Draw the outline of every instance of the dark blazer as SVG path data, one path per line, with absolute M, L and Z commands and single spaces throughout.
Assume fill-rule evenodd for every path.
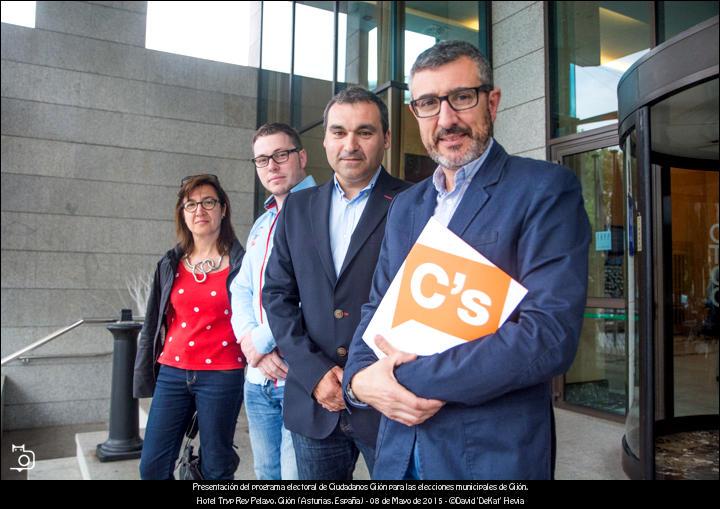
M 410 184 L 390 176 L 383 168 L 372 190 L 360 220 L 353 234 L 340 274 L 336 277 L 331 251 L 329 232 L 329 213 L 334 184 L 332 179 L 324 185 L 290 194 L 286 199 L 276 227 L 273 250 L 267 265 L 262 296 L 269 324 L 279 349 L 290 366 L 284 392 L 284 420 L 287 429 L 313 439 L 324 439 L 336 428 L 341 412 L 328 412 L 316 402 L 312 394 L 319 381 L 334 366 L 344 367 L 350 343 L 360 318 L 360 308 L 368 299 L 371 282 L 385 229 L 386 214 L 392 199 Z M 380 415 L 372 409 L 352 411 L 350 421 L 357 436 L 369 445 L 374 447 Z
M 157 264 L 149 297 L 143 325 L 139 335 L 137 351 L 134 368 L 133 387 L 133 394 L 135 398 L 141 398 L 152 397 L 160 365 L 157 361 L 164 345 L 166 325 L 165 320 L 170 300 L 170 295 L 175 279 L 176 270 L 183 255 L 178 245 L 165 254 Z M 227 280 L 228 297 L 230 297 L 230 284 L 239 271 L 245 250 L 238 240 L 234 239 L 230 252 L 230 269 Z
M 576 351 L 586 298 L 589 225 L 578 180 L 569 170 L 555 164 L 511 156 L 495 141 L 486 161 L 470 184 L 449 225 L 450 229 L 529 290 L 512 317 L 494 334 L 396 367 L 396 380 L 418 396 L 446 401 L 446 405 L 435 415 L 419 426 L 409 427 L 383 417 L 379 430 L 373 478 L 403 479 L 414 444 L 418 445 L 421 477 L 431 479 L 527 479 L 551 477 L 554 439 L 551 379 L 569 369 Z M 374 278 L 370 301 L 363 309 L 361 322 L 354 338 L 344 376 L 344 390 L 354 374 L 378 359 L 361 338 L 382 297 L 436 207 L 437 193 L 430 178 L 396 198 L 389 213 L 385 237 Z

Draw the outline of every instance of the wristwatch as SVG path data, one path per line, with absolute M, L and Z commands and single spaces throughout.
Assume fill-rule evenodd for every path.
M 351 384 L 348 384 L 346 390 L 347 395 L 350 402 L 356 405 L 364 405 L 355 395 L 352 389 L 352 388 Z

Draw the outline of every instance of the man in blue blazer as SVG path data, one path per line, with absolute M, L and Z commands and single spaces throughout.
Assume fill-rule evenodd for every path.
M 278 346 L 289 367 L 284 394 L 284 424 L 292 433 L 300 479 L 350 480 L 360 451 L 372 472 L 379 414 L 369 407 L 349 413 L 346 409 L 341 384 L 349 346 L 360 319 L 361 306 L 368 300 L 371 282 L 384 232 L 387 211 L 394 196 L 407 187 L 406 183 L 389 175 L 380 164 L 390 141 L 387 108 L 376 95 L 361 88 L 353 87 L 338 93 L 326 107 L 324 117 L 325 135 L 323 143 L 335 176 L 324 185 L 288 195 L 277 224 L 273 251 L 267 266 L 262 296 L 269 324 Z
M 383 414 L 377 444 L 374 478 L 404 479 L 532 479 L 552 477 L 554 458 L 554 430 L 551 379 L 569 369 L 576 351 L 586 297 L 589 226 L 578 181 L 569 170 L 553 164 L 508 155 L 492 137 L 492 126 L 500 102 L 500 90 L 493 87 L 491 68 L 475 46 L 459 41 L 444 41 L 420 54 L 411 71 L 412 112 L 418 120 L 421 136 L 428 153 L 439 165 L 433 176 L 397 197 L 389 213 L 385 236 L 373 282 L 369 304 L 363 307 L 362 318 L 352 344 L 344 381 L 346 400 L 359 408 L 368 403 Z M 379 361 L 361 336 L 402 263 L 431 216 L 442 223 L 529 290 L 508 321 L 497 332 L 431 356 L 417 357 L 394 349 L 378 335 L 376 342 L 388 356 Z

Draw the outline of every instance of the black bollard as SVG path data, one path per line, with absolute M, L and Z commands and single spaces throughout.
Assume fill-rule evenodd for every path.
M 132 310 L 123 309 L 120 321 L 107 326 L 114 338 L 109 435 L 109 439 L 96 447 L 96 456 L 102 462 L 140 458 L 143 442 L 139 435 L 139 423 L 138 400 L 133 397 L 133 378 L 134 364 L 137 347 L 137 336 L 142 327 L 142 323 L 132 322 Z

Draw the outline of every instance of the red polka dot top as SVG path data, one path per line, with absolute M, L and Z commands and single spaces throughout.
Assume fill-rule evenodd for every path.
M 231 307 L 226 285 L 229 269 L 210 273 L 203 283 L 196 282 L 192 274 L 180 264 L 178 268 L 170 299 L 170 307 L 167 314 L 165 344 L 157 362 L 173 367 L 190 370 L 224 370 L 245 368 L 245 360 L 233 332 L 231 324 Z

